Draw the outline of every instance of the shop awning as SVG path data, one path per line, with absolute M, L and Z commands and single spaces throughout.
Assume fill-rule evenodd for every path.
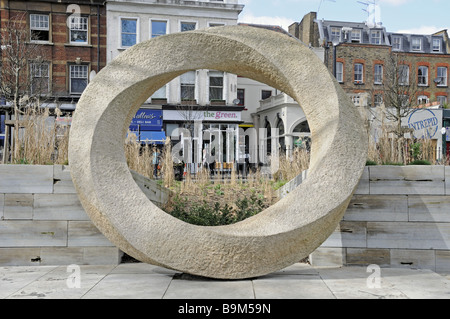
M 140 134 L 140 141 L 141 143 L 152 144 L 164 144 L 166 140 L 166 137 L 165 132 L 161 131 L 141 131 Z

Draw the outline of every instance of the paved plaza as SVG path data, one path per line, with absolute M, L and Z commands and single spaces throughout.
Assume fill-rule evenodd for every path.
M 191 276 L 151 265 L 139 263 L 96 266 L 46 266 L 0 267 L 0 299 L 28 299 L 32 298 L 57 299 L 231 299 L 375 299 L 450 299 L 450 275 L 438 274 L 429 270 L 414 270 L 406 269 L 353 267 L 333 268 L 313 267 L 306 264 L 296 264 L 285 269 L 262 277 L 246 280 L 213 280 Z

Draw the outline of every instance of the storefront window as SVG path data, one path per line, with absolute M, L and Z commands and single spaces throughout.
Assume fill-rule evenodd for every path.
M 219 163 L 230 163 L 234 162 L 236 153 L 238 134 L 238 124 L 203 124 L 204 140 L 204 147 L 209 151 L 211 156 Z

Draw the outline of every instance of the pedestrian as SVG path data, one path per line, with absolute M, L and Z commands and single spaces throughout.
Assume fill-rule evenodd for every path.
M 156 179 L 158 174 L 158 169 L 159 163 L 160 157 L 159 159 L 160 154 L 157 149 L 156 146 L 153 146 L 152 162 L 153 166 L 153 174 Z

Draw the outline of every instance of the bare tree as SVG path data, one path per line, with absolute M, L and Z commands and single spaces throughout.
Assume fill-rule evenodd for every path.
M 391 133 L 394 133 L 397 138 L 403 137 L 405 133 L 411 132 L 410 130 L 402 126 L 402 120 L 410 115 L 414 110 L 413 106 L 416 106 L 416 97 L 418 89 L 417 77 L 414 70 L 401 54 L 395 53 L 391 53 L 388 58 L 384 67 L 384 78 L 382 91 L 384 95 L 384 102 L 385 106 L 384 111 L 384 115 L 386 119 L 394 123 L 394 127 Z
M 7 21 L 1 33 L 1 55 L 0 80 L 0 94 L 12 105 L 14 118 L 14 149 L 12 153 L 13 159 L 18 157 L 19 151 L 19 138 L 20 118 L 28 108 L 33 107 L 37 108 L 45 95 L 49 93 L 49 64 L 44 61 L 44 57 L 41 45 L 30 41 L 30 34 L 26 24 L 26 15 L 22 14 L 11 18 Z

